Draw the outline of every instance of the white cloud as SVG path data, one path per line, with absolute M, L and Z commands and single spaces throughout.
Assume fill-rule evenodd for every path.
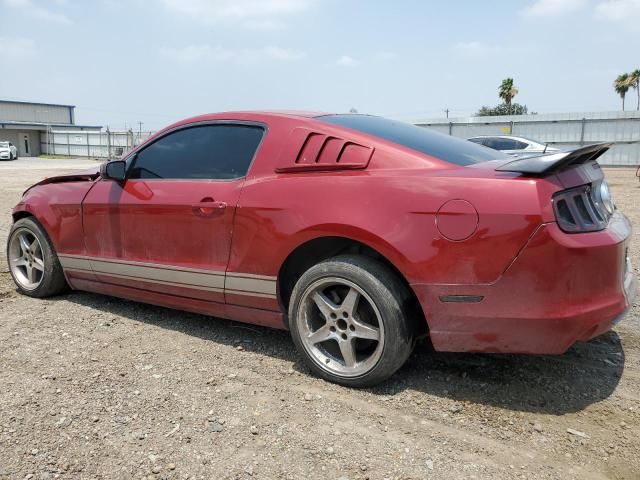
M 283 26 L 282 18 L 309 9 L 317 0 L 161 0 L 165 7 L 171 11 L 192 17 L 207 23 L 217 23 L 228 22 L 238 24 L 251 29 L 277 29 Z
M 354 67 L 358 65 L 359 63 L 357 60 L 350 56 L 346 55 L 342 55 L 341 57 L 337 59 L 336 64 L 336 65 L 344 67 Z
M 21 10 L 26 14 L 36 18 L 55 23 L 64 24 L 71 24 L 72 22 L 66 15 L 52 11 L 40 5 L 41 2 L 37 2 L 32 0 L 4 0 L 4 4 L 10 7 Z M 65 1 L 59 0 L 55 2 L 59 6 L 64 5 Z
M 229 49 L 219 46 L 203 45 L 192 45 L 180 48 L 168 47 L 160 49 L 160 54 L 171 60 L 184 63 L 207 62 L 220 62 L 231 61 L 242 65 L 254 64 L 267 59 L 285 62 L 295 61 L 300 60 L 306 56 L 304 52 L 275 46 L 270 46 L 254 49 L 241 49 L 237 50 Z
M 277 60 L 288 61 L 294 61 L 299 60 L 305 57 L 305 53 L 298 51 L 290 49 L 282 48 L 275 46 L 268 46 L 261 50 L 269 57 Z
M 32 39 L 20 38 L 0 37 L 0 58 L 7 60 L 19 60 L 35 56 L 36 52 L 36 44 Z
M 526 8 L 523 13 L 527 16 L 534 17 L 543 17 L 558 16 L 574 12 L 581 9 L 587 4 L 587 0 L 536 0 L 535 2 Z
M 637 26 L 640 21 L 640 0 L 606 0 L 597 4 L 595 8 L 594 15 L 597 19 L 600 19 L 615 22 L 634 24 Z

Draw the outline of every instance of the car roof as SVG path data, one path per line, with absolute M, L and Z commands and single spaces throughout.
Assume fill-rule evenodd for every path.
M 245 111 L 230 111 L 202 114 L 182 119 L 167 126 L 156 133 L 160 134 L 175 128 L 194 123 L 212 121 L 223 121 L 227 120 L 234 121 L 264 121 L 270 119 L 286 118 L 293 119 L 308 119 L 328 114 L 323 112 L 300 111 L 282 110 L 249 110 Z
M 233 111 L 219 112 L 200 115 L 191 118 L 201 118 L 205 117 L 218 118 L 225 117 L 229 118 L 253 116 L 252 115 L 263 117 L 278 117 L 301 118 L 312 118 L 328 114 L 325 112 L 302 111 L 290 110 L 247 110 L 245 111 Z
M 528 141 L 533 141 L 533 140 L 523 137 L 512 135 L 476 135 L 478 136 L 473 136 L 468 138 L 503 138 L 516 139 L 520 139 Z

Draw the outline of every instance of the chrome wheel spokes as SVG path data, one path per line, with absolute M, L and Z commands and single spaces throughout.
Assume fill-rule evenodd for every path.
M 347 280 L 339 278 L 328 278 L 317 281 L 308 288 L 301 301 L 299 314 L 297 319 L 302 341 L 305 348 L 322 368 L 343 376 L 357 376 L 365 373 L 375 366 L 381 355 L 384 342 L 384 330 L 381 315 L 370 297 L 358 286 Z
M 38 287 L 42 281 L 44 274 L 44 256 L 40 242 L 34 234 L 29 230 L 25 228 L 21 228 L 14 232 L 9 243 L 9 266 L 14 277 L 20 286 L 27 290 L 32 290 Z

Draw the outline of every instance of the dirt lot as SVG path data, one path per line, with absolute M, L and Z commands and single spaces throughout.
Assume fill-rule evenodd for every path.
M 419 346 L 406 366 L 391 381 L 375 389 L 357 391 L 328 384 L 311 376 L 300 362 L 286 333 L 90 294 L 76 292 L 44 301 L 17 295 L 3 257 L 0 264 L 0 478 L 123 478 L 290 479 L 313 478 L 383 479 L 640 478 L 640 308 L 636 303 L 627 319 L 612 332 L 592 342 L 580 344 L 561 357 L 452 354 L 433 353 L 426 345 Z M 93 162 L 23 159 L 0 163 L 0 242 L 4 249 L 11 209 L 25 187 L 40 178 Z M 631 169 L 607 169 L 618 205 L 640 226 L 640 186 Z M 636 232 L 632 247 L 634 266 L 640 265 L 640 238 Z

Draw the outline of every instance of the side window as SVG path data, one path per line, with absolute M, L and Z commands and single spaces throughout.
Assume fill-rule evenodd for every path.
M 188 127 L 166 135 L 142 150 L 135 156 L 128 174 L 128 178 L 135 179 L 233 179 L 245 176 L 264 134 L 264 129 L 257 126 L 221 124 Z
M 514 150 L 522 150 L 526 149 L 529 145 L 526 143 L 521 141 L 515 140 L 514 141 Z
M 505 138 L 495 137 L 493 138 L 489 138 L 485 144 L 487 146 L 496 150 L 517 150 L 518 148 L 515 141 L 511 139 Z
M 483 138 L 479 138 L 478 137 L 474 138 L 469 138 L 468 140 L 474 143 L 482 145 L 483 143 Z

